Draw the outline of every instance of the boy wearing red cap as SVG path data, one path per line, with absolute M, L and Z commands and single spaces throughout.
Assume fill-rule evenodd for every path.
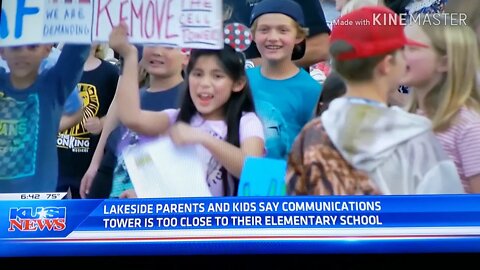
M 406 39 L 400 18 L 387 7 L 364 7 L 340 17 L 332 29 L 330 50 L 334 68 L 345 80 L 347 87 L 345 96 L 332 101 L 328 109 L 318 118 L 306 125 L 296 140 L 289 158 L 287 178 L 289 194 L 301 194 L 429 194 L 464 193 L 458 174 L 453 163 L 445 154 L 433 134 L 430 121 L 424 117 L 411 114 L 397 107 L 387 107 L 389 91 L 397 88 L 406 68 L 403 52 L 403 46 L 426 46 Z M 340 154 L 335 162 L 322 162 L 333 158 L 325 153 L 325 147 L 330 147 L 335 152 Z M 340 168 L 338 164 L 349 165 Z

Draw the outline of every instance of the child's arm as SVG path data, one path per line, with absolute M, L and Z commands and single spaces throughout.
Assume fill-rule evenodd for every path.
M 117 111 L 120 120 L 126 127 L 137 133 L 152 136 L 156 136 L 165 132 L 170 125 L 170 119 L 166 113 L 141 110 L 140 103 L 140 99 L 138 81 L 138 55 L 136 47 L 132 45 L 128 42 L 127 31 L 127 27 L 124 23 L 114 28 L 111 33 L 109 43 L 111 48 L 118 52 L 123 58 L 124 62 L 122 75 L 118 84 L 116 97 L 118 102 L 117 107 L 122 108 Z
M 101 134 L 105 128 L 108 113 L 109 113 L 111 105 L 114 101 L 119 79 L 119 68 L 107 62 L 105 64 L 107 68 L 103 74 L 106 78 L 107 87 L 105 88 L 106 92 L 104 93 L 105 97 L 103 101 L 107 104 L 110 104 L 109 110 L 106 115 L 101 116 L 99 115 L 92 117 L 87 118 L 85 122 L 85 126 L 86 130 L 93 134 Z M 110 130 L 111 131 L 116 128 L 118 121 L 118 117 L 115 116 L 115 120 L 114 125 Z
M 256 137 L 252 137 L 244 140 L 241 144 L 239 148 L 225 141 L 219 139 L 207 134 L 203 140 L 202 145 L 209 150 L 214 158 L 223 165 L 228 172 L 237 178 L 240 178 L 244 163 L 246 157 L 251 156 L 263 156 L 264 152 L 264 143 L 263 139 Z
M 57 90 L 55 93 L 59 103 L 63 105 L 68 97 L 79 81 L 83 73 L 83 67 L 90 51 L 90 45 L 75 45 L 72 44 L 64 46 L 57 62 L 52 68 L 47 70 L 47 81 L 52 87 L 50 88 Z
M 64 106 L 63 114 L 60 120 L 59 132 L 62 132 L 74 126 L 82 121 L 84 112 L 82 100 L 79 93 L 78 87 L 77 86 L 69 96 L 68 96 Z
M 263 128 L 259 119 L 255 117 L 241 122 L 240 127 L 240 148 L 223 140 L 217 138 L 205 132 L 190 126 L 184 123 L 178 123 L 171 127 L 169 134 L 175 144 L 200 144 L 210 151 L 213 157 L 224 166 L 229 173 L 238 178 L 239 178 L 243 168 L 245 158 L 249 156 L 264 156 L 264 141 Z
M 76 125 L 80 122 L 81 122 L 83 117 L 84 111 L 82 106 L 78 111 L 72 114 L 63 114 L 60 120 L 59 128 L 59 132 L 62 132 Z
M 90 188 L 99 168 L 103 158 L 107 140 L 110 135 L 113 131 L 118 125 L 119 121 L 118 117 L 117 108 L 116 96 L 115 96 L 109 108 L 104 122 L 103 129 L 98 142 L 93 156 L 91 160 L 90 164 L 81 181 L 80 188 L 80 194 L 82 198 L 87 198 L 88 193 L 89 195 Z

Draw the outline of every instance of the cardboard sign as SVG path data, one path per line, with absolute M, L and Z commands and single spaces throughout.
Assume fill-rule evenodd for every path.
M 0 29 L 1 46 L 15 46 L 36 43 L 68 42 L 73 43 L 89 44 L 93 42 L 106 42 L 113 27 L 117 25 L 122 21 L 128 25 L 131 43 L 156 44 L 175 47 L 223 49 L 224 40 L 223 35 L 222 0 L 11 0 L 2 2 Z
M 245 160 L 244 166 L 240 178 L 238 196 L 282 196 L 286 194 L 286 186 L 285 182 L 286 170 L 287 165 L 285 160 L 265 158 L 258 158 L 250 157 Z

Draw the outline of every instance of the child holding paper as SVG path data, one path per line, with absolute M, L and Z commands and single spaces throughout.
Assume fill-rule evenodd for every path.
M 213 196 L 229 196 L 237 194 L 238 182 L 245 158 L 249 156 L 262 156 L 264 152 L 264 138 L 262 125 L 255 113 L 254 106 L 244 69 L 245 63 L 243 57 L 232 48 L 226 45 L 222 50 L 193 49 L 187 68 L 187 87 L 180 110 L 171 109 L 160 112 L 143 111 L 140 107 L 138 94 L 137 75 L 137 49 L 132 45 L 128 43 L 126 26 L 122 24 L 113 30 L 110 37 L 110 46 L 124 58 L 125 67 L 117 91 L 119 106 L 125 109 L 119 111 L 120 120 L 129 128 L 141 134 L 156 136 L 167 133 L 176 145 L 199 144 L 206 158 L 205 162 L 209 166 L 206 181 Z M 123 197 L 130 197 L 135 195 L 128 191 Z
M 5 132 L 0 132 L 0 192 L 5 193 L 30 192 L 55 192 L 58 172 L 58 162 L 56 152 L 56 137 L 65 101 L 78 82 L 82 73 L 84 63 L 88 55 L 90 47 L 89 45 L 66 45 L 63 50 L 58 61 L 54 67 L 38 74 L 39 67 L 43 59 L 48 56 L 52 47 L 45 45 L 33 44 L 27 46 L 5 47 L 0 49 L 0 53 L 7 62 L 10 72 L 0 72 L 0 125 Z

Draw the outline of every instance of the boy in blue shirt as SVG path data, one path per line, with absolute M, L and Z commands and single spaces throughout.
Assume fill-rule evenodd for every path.
M 289 0 L 264 0 L 256 5 L 252 11 L 250 24 L 254 41 L 262 58 L 262 65 L 258 67 L 247 69 L 247 74 L 251 87 L 257 112 L 264 124 L 267 153 L 267 157 L 281 159 L 285 159 L 295 138 L 305 124 L 313 117 L 315 108 L 321 92 L 321 85 L 317 82 L 304 70 L 296 65 L 293 61 L 304 56 L 306 45 L 305 39 L 308 31 L 304 28 L 305 20 L 301 6 L 296 2 Z
M 34 44 L 34 45 L 0 48 L 1 57 L 7 61 L 10 72 L 0 69 L 0 193 L 30 192 L 54 192 L 57 184 L 58 166 L 56 151 L 56 139 L 63 108 L 66 100 L 78 82 L 83 71 L 83 66 L 90 49 L 90 45 L 68 45 L 64 47 L 57 63 L 54 67 L 37 74 L 42 60 L 50 54 L 51 46 Z
M 83 103 L 81 99 L 80 94 L 78 87 L 75 87 L 71 94 L 68 97 L 64 105 L 63 114 L 60 123 L 59 127 L 59 131 L 62 131 L 73 126 L 82 120 L 83 114 Z M 54 66 L 58 60 L 61 51 L 53 46 L 48 56 L 44 59 L 42 61 L 39 68 L 39 73 Z M 5 72 L 9 72 L 8 66 L 5 60 L 0 57 L 0 70 L 1 68 L 5 69 Z

